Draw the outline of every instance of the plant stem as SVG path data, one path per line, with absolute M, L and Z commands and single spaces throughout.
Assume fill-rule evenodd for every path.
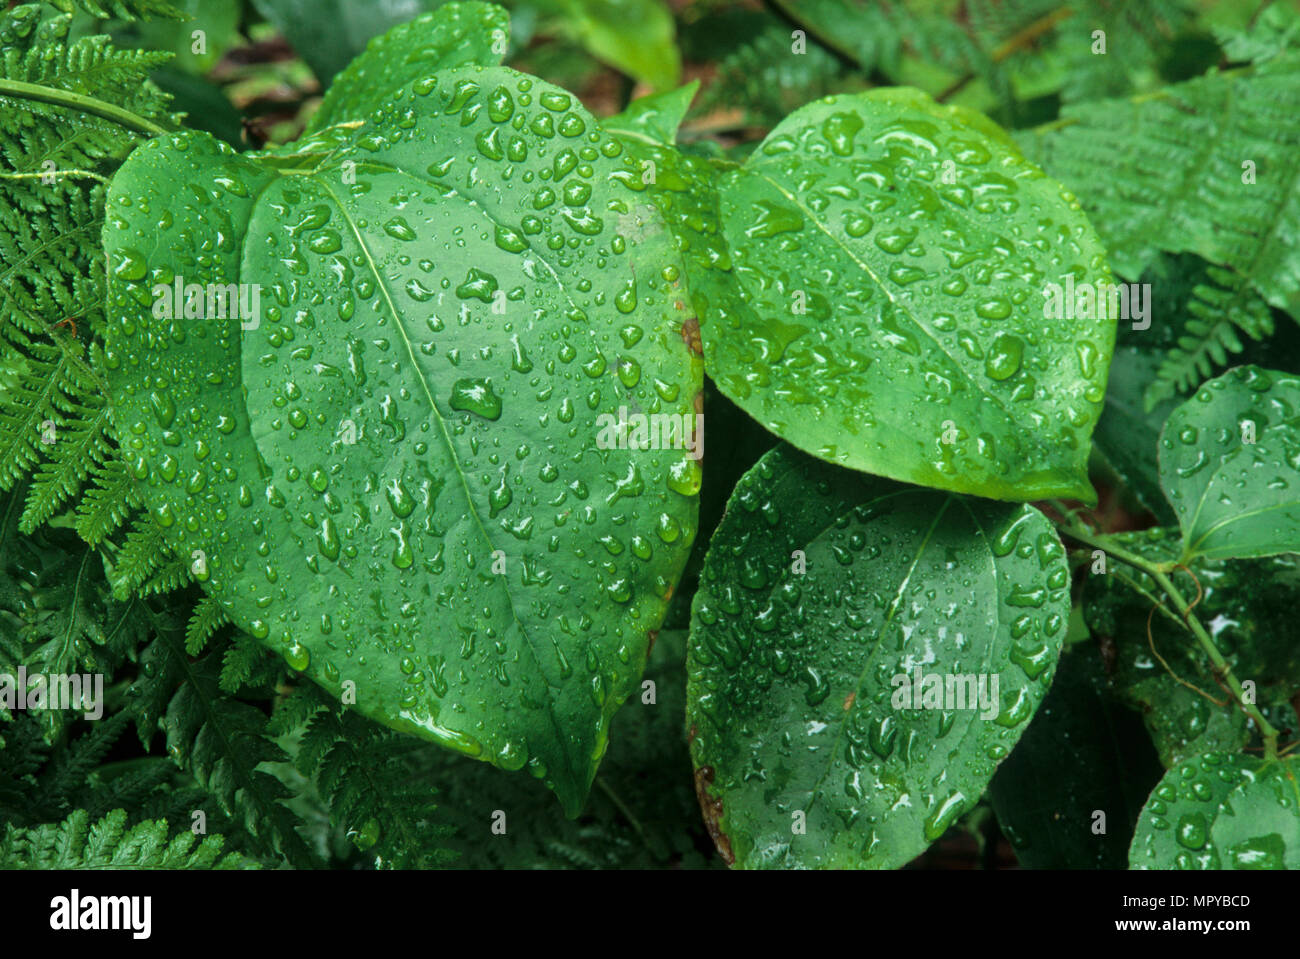
M 16 80 L 0 79 L 0 96 L 4 96 L 46 103 L 106 119 L 134 132 L 152 136 L 168 132 L 166 128 L 119 106 L 88 96 L 61 89 Z
M 596 786 L 602 790 L 638 834 L 643 842 L 647 842 L 646 834 L 641 823 L 626 804 L 601 776 L 597 775 L 595 779 Z
M 1226 683 L 1238 706 L 1254 721 L 1264 743 L 1265 759 L 1272 760 L 1277 758 L 1278 731 L 1268 722 L 1255 704 L 1247 703 L 1242 685 L 1198 618 L 1190 613 L 1190 606 L 1167 574 L 1178 564 L 1170 563 L 1155 563 L 1114 544 L 1109 536 L 1094 532 L 1075 519 L 1072 512 L 1060 502 L 1052 502 L 1065 519 L 1057 525 L 1067 536 L 1102 550 L 1120 561 L 1145 573 L 1164 591 L 1214 666 L 1216 674 Z

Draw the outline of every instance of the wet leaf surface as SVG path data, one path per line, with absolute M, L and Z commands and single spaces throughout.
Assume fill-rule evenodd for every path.
M 1159 460 L 1161 481 L 1183 531 L 1182 561 L 1198 555 L 1210 558 L 1257 557 L 1300 551 L 1300 377 L 1255 366 L 1237 367 L 1202 385 L 1195 394 L 1170 414 L 1161 435 Z
M 764 456 L 739 484 L 710 547 L 693 610 L 688 666 L 687 719 L 702 806 L 724 857 L 743 867 L 894 867 L 906 864 L 977 803 L 999 762 L 1007 756 L 1048 690 L 1069 614 L 1068 573 L 1060 540 L 1046 519 L 1030 506 L 1001 504 L 904 486 L 838 469 L 783 445 Z
M 105 234 L 112 265 L 107 362 L 127 458 L 143 499 L 175 552 L 195 559 L 195 574 L 239 625 L 335 694 L 353 694 L 362 713 L 510 770 L 526 769 L 555 789 L 570 815 L 578 811 L 606 746 L 609 720 L 634 686 L 694 537 L 701 466 L 681 444 L 694 428 L 702 365 L 682 342 L 681 267 L 663 225 L 631 237 L 617 227 L 637 199 L 617 181 L 619 146 L 567 92 L 504 68 L 459 67 L 378 93 L 361 127 L 336 127 L 278 152 L 241 156 L 201 133 L 158 138 L 136 152 L 113 183 Z M 177 284 L 260 284 L 261 315 L 253 319 L 158 315 Z M 652 449 L 601 448 L 602 425 L 616 420 L 621 409 L 673 416 L 684 430 Z
M 1294 759 L 1269 762 L 1239 754 L 1215 753 L 1198 755 L 1169 770 L 1152 793 L 1141 815 L 1130 853 L 1130 866 L 1136 869 L 1228 870 L 1300 868 L 1300 785 L 1297 781 L 1297 764 Z
M 1050 283 L 1072 290 L 1111 281 L 1100 243 L 1074 198 L 1025 159 L 995 125 L 971 111 L 937 105 L 915 90 L 895 89 L 828 98 L 799 109 L 776 127 L 743 167 L 723 173 L 719 184 L 723 232 L 746 309 L 702 314 L 706 364 L 724 393 L 779 436 L 829 462 L 916 484 L 1006 500 L 1027 500 L 1060 495 L 1095 500 L 1085 474 L 1091 433 L 1100 413 L 1115 333 L 1114 319 L 1048 318 Z

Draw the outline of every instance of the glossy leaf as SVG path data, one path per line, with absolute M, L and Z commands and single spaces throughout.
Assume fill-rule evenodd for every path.
M 1079 644 L 1063 653 L 1052 688 L 1016 747 L 994 776 L 988 791 L 1002 831 L 1010 838 L 1021 866 L 1038 869 L 1124 868 L 1137 817 L 1163 770 L 1144 733 L 1141 721 L 1109 692 L 1099 652 L 1093 644 Z M 1104 813 L 1105 820 L 1097 820 L 1096 812 Z
M 1238 367 L 1207 383 L 1170 415 L 1162 432 L 1159 457 L 1161 481 L 1183 531 L 1182 562 L 1199 555 L 1209 558 L 1258 557 L 1300 551 L 1300 377 L 1253 366 Z
M 506 11 L 495 4 L 475 2 L 451 2 L 371 39 L 364 52 L 349 64 L 330 86 L 319 108 L 308 123 L 307 132 L 315 132 L 333 124 L 365 119 L 369 111 L 384 97 L 413 82 L 450 67 L 469 65 L 496 66 L 502 62 L 509 36 L 509 17 Z
M 1101 245 L 1073 197 L 1025 160 L 1002 132 L 985 117 L 959 108 L 940 106 L 914 90 L 892 89 L 824 99 L 798 110 L 779 125 L 741 168 L 723 175 L 720 188 L 723 231 L 749 313 L 708 319 L 703 330 L 706 364 L 724 392 L 777 435 L 827 461 L 904 481 L 997 499 L 1029 500 L 1058 495 L 1095 499 L 1086 477 L 1089 437 L 1099 415 L 1116 328 L 1113 319 L 1046 319 L 1049 286 L 1109 282 Z
M 1300 869 L 1300 786 L 1297 782 L 1299 767 L 1294 759 L 1269 762 L 1239 754 L 1210 753 L 1193 757 L 1169 771 L 1153 791 L 1141 815 L 1130 853 L 1130 866 L 1136 869 L 1226 870 L 1249 869 Z
M 107 363 L 130 470 L 164 536 L 236 623 L 336 695 L 350 691 L 365 715 L 511 770 L 524 768 L 553 787 L 571 815 L 578 811 L 606 745 L 609 720 L 633 688 L 694 536 L 700 467 L 688 448 L 701 381 L 700 363 L 683 343 L 679 261 L 662 226 L 646 236 L 625 236 L 616 226 L 636 198 L 617 181 L 619 146 L 568 93 L 505 68 L 460 67 L 385 94 L 358 128 L 334 126 L 288 150 L 242 157 L 204 135 L 187 133 L 156 139 L 134 153 L 112 185 L 105 237 L 112 265 Z M 260 284 L 262 311 L 241 331 L 239 318 L 166 318 L 154 309 L 183 277 L 186 284 Z M 677 439 L 661 432 L 661 449 L 616 448 L 604 431 L 621 409 L 678 416 Z
M 1294 758 L 1264 765 L 1253 778 L 1239 784 L 1226 798 L 1211 828 L 1211 843 L 1218 852 L 1223 868 L 1231 870 L 1300 870 L 1300 765 Z
M 1000 504 L 896 484 L 838 469 L 783 445 L 764 456 L 739 484 L 711 544 L 693 609 L 689 655 L 687 715 L 700 802 L 723 857 L 742 867 L 895 867 L 910 861 L 978 802 L 998 763 L 1007 756 L 1047 691 L 1070 613 L 1064 549 L 1048 521 L 1031 506 Z
M 736 164 L 716 157 L 701 155 L 675 146 L 678 131 L 698 84 L 693 83 L 673 91 L 647 96 L 634 101 L 623 113 L 611 118 L 605 125 L 624 146 L 622 182 L 645 197 L 647 209 L 657 209 L 668 226 L 683 260 L 687 292 L 695 317 L 687 339 L 694 351 L 702 353 L 701 328 L 725 317 L 747 316 L 756 323 L 732 272 L 730 250 L 722 234 L 718 177 Z M 634 229 L 648 228 L 638 220 L 631 224 Z M 647 218 L 650 224 L 658 223 L 656 218 Z

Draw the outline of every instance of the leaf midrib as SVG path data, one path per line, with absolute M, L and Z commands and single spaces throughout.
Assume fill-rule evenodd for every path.
M 434 397 L 422 368 L 416 359 L 413 347 L 403 321 L 403 315 L 397 308 L 388 288 L 387 279 L 378 268 L 370 249 L 347 208 L 324 180 L 313 175 L 308 178 L 317 183 L 338 208 L 364 255 L 401 337 L 419 384 L 425 394 L 444 440 L 447 451 L 461 484 L 468 512 L 490 552 L 494 546 L 477 508 L 443 415 Z M 568 773 L 576 779 L 585 778 L 587 765 L 575 766 L 567 735 L 557 715 L 553 697 L 545 696 L 547 712 L 563 755 L 569 767 Z M 542 660 L 535 642 L 516 610 L 510 591 L 502 581 L 501 588 L 512 619 L 524 640 L 548 688 L 559 689 L 542 666 Z

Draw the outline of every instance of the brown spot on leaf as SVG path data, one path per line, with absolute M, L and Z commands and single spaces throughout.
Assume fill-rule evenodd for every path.
M 712 766 L 703 766 L 695 770 L 695 786 L 704 822 L 711 838 L 724 862 L 729 866 L 734 864 L 735 858 L 729 838 L 721 831 L 720 824 L 723 808 L 722 800 L 711 795 L 707 787 L 713 782 L 715 774 Z
M 688 732 L 688 745 L 693 743 L 698 731 L 697 724 L 692 723 Z
M 680 329 L 681 336 L 690 351 L 697 356 L 702 356 L 702 343 L 698 318 L 692 317 L 684 321 Z
M 843 707 L 844 711 L 849 711 L 852 707 L 855 701 L 856 695 L 856 689 L 847 695 L 843 702 Z
M 649 630 L 648 635 L 647 659 L 649 659 L 654 647 L 658 634 L 658 630 Z

